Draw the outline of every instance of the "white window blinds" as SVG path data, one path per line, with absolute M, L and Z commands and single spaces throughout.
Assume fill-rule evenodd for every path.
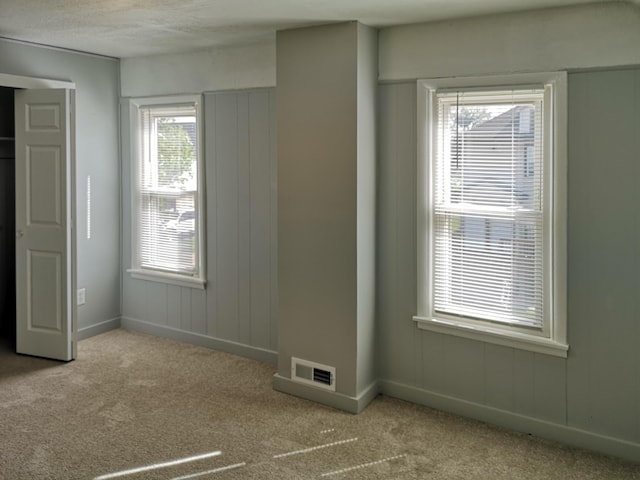
M 198 131 L 196 105 L 166 105 L 161 106 L 141 106 L 138 110 L 139 139 L 137 160 L 136 189 L 137 212 L 134 244 L 137 244 L 136 268 L 199 277 L 199 243 L 198 168 Z
M 523 327 L 542 328 L 544 321 L 544 196 L 543 192 L 544 164 L 543 113 L 544 89 L 509 91 L 486 91 L 437 92 L 435 98 L 435 161 L 432 165 L 433 267 L 432 271 L 433 293 L 432 314 L 483 320 Z

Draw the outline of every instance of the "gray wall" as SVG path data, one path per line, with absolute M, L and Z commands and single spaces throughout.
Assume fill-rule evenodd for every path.
M 218 91 L 271 87 L 275 86 L 275 36 L 262 42 L 245 45 L 219 46 L 191 52 L 128 58 L 121 59 L 121 73 L 122 95 L 128 97 L 172 94 L 186 92 L 195 92 Z
M 566 365 L 567 423 L 572 426 L 640 444 L 640 251 L 640 189 L 637 184 L 640 177 L 640 68 L 629 70 L 574 74 L 569 77 L 569 209 L 568 230 L 569 240 L 568 285 L 569 335 L 570 355 Z
M 278 184 L 279 224 L 279 295 L 278 338 L 279 368 L 275 383 L 276 388 L 351 410 L 360 410 L 370 399 L 367 392 L 375 383 L 373 340 L 374 336 L 375 112 L 377 73 L 377 34 L 374 30 L 354 22 L 277 32 L 277 110 L 279 179 Z M 335 395 L 330 396 L 291 382 L 291 356 L 336 368 Z
M 357 295 L 356 270 L 357 95 L 357 77 L 356 24 L 340 24 L 336 25 L 279 32 L 277 38 L 277 108 L 279 176 L 278 187 L 279 219 L 279 375 L 289 378 L 291 356 L 336 367 L 336 391 L 342 395 L 355 396 L 356 382 L 355 363 Z
M 86 288 L 86 304 L 78 308 L 78 329 L 81 338 L 118 325 L 120 310 L 120 189 L 118 143 L 119 62 L 115 59 L 76 53 L 41 47 L 0 39 L 0 73 L 70 81 L 76 83 L 76 137 L 77 183 L 76 187 L 77 209 L 77 250 L 78 288 Z M 92 178 L 91 221 L 92 226 L 91 239 L 87 239 L 87 204 L 86 181 L 89 174 Z
M 126 270 L 131 267 L 130 161 L 128 99 L 122 99 L 123 165 L 123 325 L 243 355 L 272 363 L 276 362 L 277 255 L 276 246 L 277 234 L 275 130 L 274 89 L 253 90 L 204 94 L 204 129 L 206 192 L 206 245 L 207 281 L 206 290 L 201 290 L 130 278 Z
M 567 360 L 416 329 L 411 319 L 416 307 L 416 87 L 414 82 L 380 86 L 378 215 L 378 312 L 381 389 L 386 393 L 469 416 L 629 458 L 640 458 L 640 353 L 640 303 L 640 269 L 638 253 L 640 188 L 636 187 L 640 172 L 640 69 L 569 74 L 568 299 L 569 356 Z
M 524 72 L 541 72 L 561 70 L 612 67 L 640 64 L 640 5 L 636 2 L 600 2 L 556 8 L 542 8 L 528 11 L 498 14 L 382 28 L 380 32 L 380 80 L 393 81 L 421 78 L 432 78 Z
M 376 153 L 377 141 L 376 122 L 378 59 L 378 33 L 375 29 L 358 24 L 357 35 L 358 48 L 357 69 L 357 241 L 357 341 L 356 349 L 357 379 L 356 392 L 363 392 L 377 380 L 375 341 L 375 298 L 376 198 Z

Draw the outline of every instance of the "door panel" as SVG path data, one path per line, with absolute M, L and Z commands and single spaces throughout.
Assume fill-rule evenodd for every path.
M 72 234 L 72 180 L 74 152 L 73 143 L 73 96 L 71 90 L 61 89 L 15 90 L 16 131 L 16 336 L 18 353 L 69 361 L 75 357 L 75 308 L 72 302 L 74 260 Z
M 27 297 L 29 301 L 27 318 L 29 322 L 28 327 L 30 331 L 47 333 L 64 334 L 63 327 L 63 314 L 60 287 L 64 282 L 62 267 L 62 255 L 54 253 L 30 250 L 28 254 L 27 262 L 28 268 Z
M 62 200 L 60 195 L 61 153 L 61 149 L 57 146 L 27 147 L 27 176 L 28 188 L 27 197 L 29 201 L 27 211 L 27 221 L 29 225 L 50 225 L 61 226 L 61 216 Z M 32 192 L 39 192 L 34 196 Z

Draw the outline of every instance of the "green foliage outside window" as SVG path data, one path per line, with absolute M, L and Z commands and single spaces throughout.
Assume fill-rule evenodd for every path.
M 159 185 L 172 186 L 178 184 L 184 184 L 193 179 L 193 173 L 192 166 L 195 160 L 195 150 L 193 142 L 184 124 L 175 122 L 175 118 L 171 117 L 163 117 L 158 119 L 157 130 L 158 168 L 158 181 Z

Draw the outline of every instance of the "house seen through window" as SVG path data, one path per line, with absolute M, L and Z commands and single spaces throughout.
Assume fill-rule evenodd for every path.
M 446 329 L 474 337 L 486 334 L 494 343 L 497 337 L 522 339 L 535 344 L 546 344 L 565 353 L 560 302 L 563 294 L 555 272 L 562 273 L 562 234 L 554 228 L 562 203 L 556 194 L 554 169 L 560 162 L 554 154 L 553 88 L 543 83 L 539 85 L 503 88 L 423 88 L 423 136 L 425 140 L 422 203 L 428 207 L 420 212 L 419 224 L 424 226 L 419 237 L 421 263 L 418 322 L 421 327 L 439 330 Z M 512 340 L 497 340 L 509 344 Z
M 438 106 L 438 124 L 434 170 L 434 307 L 437 312 L 504 323 L 540 327 L 543 322 L 543 178 L 541 174 L 542 158 L 542 89 L 517 93 L 509 92 L 470 93 L 458 92 L 436 95 Z M 528 160 L 525 153 L 528 147 L 534 152 Z M 528 123 L 524 126 L 520 123 L 523 119 Z

